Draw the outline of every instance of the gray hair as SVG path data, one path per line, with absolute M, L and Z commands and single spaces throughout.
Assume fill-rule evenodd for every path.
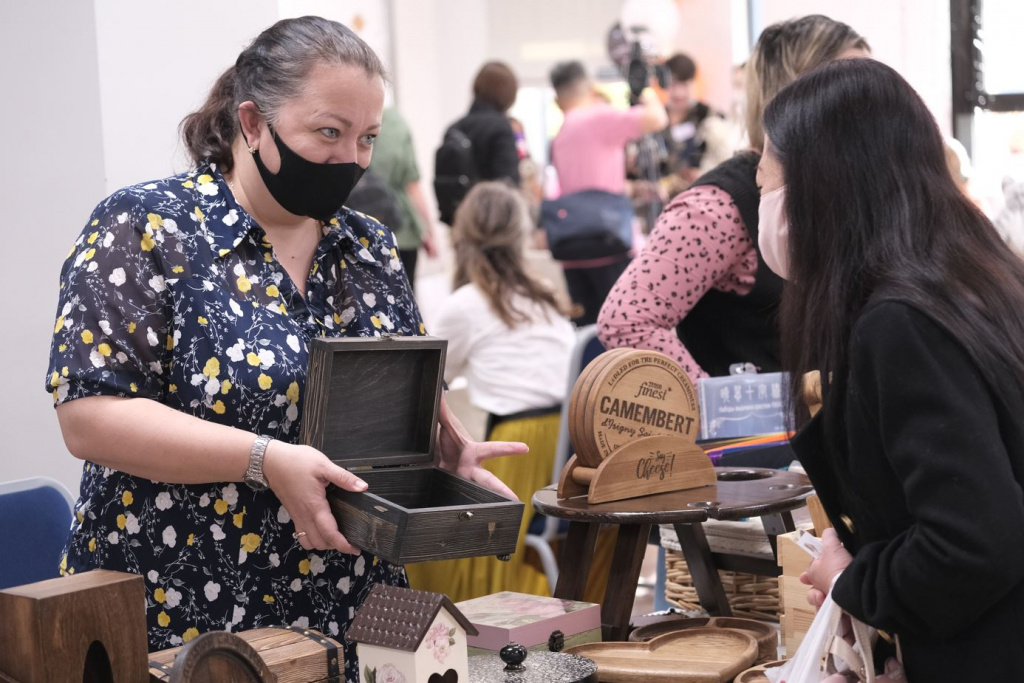
M 219 77 L 202 107 L 184 118 L 180 125 L 182 139 L 193 161 L 197 163 L 206 159 L 215 162 L 223 171 L 229 171 L 234 167 L 231 147 L 239 129 L 237 110 L 242 102 L 253 101 L 270 124 L 274 123 L 282 105 L 300 95 L 311 70 L 318 65 L 349 65 L 362 68 L 368 76 L 388 80 L 386 69 L 378 56 L 355 32 L 340 23 L 315 16 L 281 20 L 262 32 L 238 57 L 235 64 Z

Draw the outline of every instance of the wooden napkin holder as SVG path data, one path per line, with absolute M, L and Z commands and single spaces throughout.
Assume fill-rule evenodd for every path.
M 354 338 L 316 339 L 312 341 L 300 442 L 317 448 L 338 465 L 355 471 L 370 486 L 366 492 L 351 492 L 329 486 L 327 497 L 342 532 L 351 543 L 395 564 L 491 555 L 504 556 L 515 553 L 524 505 L 434 466 L 447 341 L 428 337 L 393 337 L 376 339 Z
M 715 470 L 709 458 L 695 442 L 699 426 L 699 411 L 695 392 L 684 371 L 669 357 L 653 351 L 615 349 L 599 356 L 581 374 L 574 386 L 570 399 L 569 431 L 575 454 L 563 468 L 557 490 L 560 499 L 586 495 L 589 503 L 595 504 L 717 484 Z

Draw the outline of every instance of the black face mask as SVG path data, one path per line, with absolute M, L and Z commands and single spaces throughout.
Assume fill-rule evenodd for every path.
M 289 148 L 271 127 L 271 132 L 280 156 L 280 170 L 275 174 L 271 173 L 263 163 L 258 150 L 253 153 L 255 162 L 262 179 L 273 198 L 285 209 L 292 214 L 310 217 L 326 222 L 340 210 L 366 169 L 354 162 L 342 163 L 318 163 L 307 160 Z

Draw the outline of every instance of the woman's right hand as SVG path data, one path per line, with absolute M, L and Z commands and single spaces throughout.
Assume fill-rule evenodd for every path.
M 332 484 L 349 491 L 359 492 L 367 490 L 368 485 L 355 475 L 333 463 L 321 452 L 310 446 L 291 444 L 275 440 L 268 445 L 264 460 L 264 473 L 271 489 L 278 497 L 293 521 L 296 532 L 306 532 L 297 539 L 305 550 L 323 550 L 332 549 L 351 554 L 360 554 L 360 550 L 351 544 L 339 530 L 325 495 L 327 485 Z

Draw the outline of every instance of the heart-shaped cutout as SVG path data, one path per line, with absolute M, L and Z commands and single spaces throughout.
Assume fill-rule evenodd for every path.
M 769 661 L 775 659 L 777 655 L 778 632 L 776 628 L 766 622 L 734 617 L 709 617 L 689 618 L 677 617 L 661 617 L 659 621 L 641 626 L 632 631 L 629 636 L 629 642 L 645 642 L 668 633 L 697 628 L 725 628 L 747 632 L 757 640 L 759 649 L 758 661 Z
M 682 683 L 728 683 L 739 673 L 753 664 L 757 657 L 758 643 L 753 636 L 745 632 L 719 628 L 695 628 L 663 635 L 646 642 L 636 643 L 609 642 L 585 644 L 572 648 L 568 652 L 589 658 L 596 662 L 601 683 L 634 683 L 640 678 L 647 683 L 672 681 Z
M 455 670 L 449 668 L 443 675 L 435 673 L 430 676 L 427 683 L 458 683 L 459 679 L 458 674 Z

